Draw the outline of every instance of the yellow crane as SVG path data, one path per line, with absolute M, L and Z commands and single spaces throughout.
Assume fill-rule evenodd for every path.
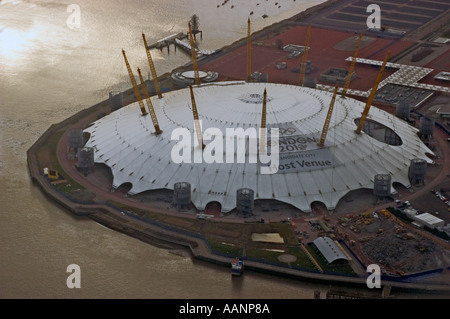
M 193 90 L 192 85 L 189 86 L 190 90 L 191 100 L 193 114 L 195 127 L 196 133 L 197 134 L 198 144 L 201 145 L 202 149 L 206 148 L 203 142 L 201 127 L 200 125 L 198 112 L 197 110 L 196 103 Z
M 153 105 L 150 98 L 149 93 L 142 75 L 140 68 L 137 69 L 138 72 L 141 84 L 147 104 L 149 111 L 155 130 L 155 134 L 159 135 L 163 132 L 160 129 L 159 125 L 154 109 Z
M 363 127 L 367 118 L 367 116 L 370 110 L 371 105 L 375 96 L 378 86 L 381 80 L 382 74 L 385 68 L 388 59 L 390 54 L 390 51 L 388 51 L 383 62 L 377 77 L 373 88 L 372 89 L 361 117 L 359 121 L 357 129 L 354 131 L 358 134 L 360 134 Z
M 248 18 L 248 22 L 247 39 L 247 82 L 251 82 L 251 63 L 252 65 L 251 58 L 251 25 L 250 18 Z
M 350 83 L 355 64 L 356 64 L 356 60 L 359 50 L 362 38 L 362 34 L 360 34 L 359 37 L 357 44 L 351 64 L 350 68 L 348 72 L 347 78 L 342 92 L 342 96 L 345 97 Z
M 157 77 L 156 71 L 152 58 L 149 47 L 148 46 L 145 35 L 143 32 L 142 35 L 144 42 L 145 47 L 148 60 L 154 84 L 156 92 L 157 92 L 159 98 L 162 98 L 162 95 Z
M 146 110 L 136 82 L 134 75 L 132 71 L 124 50 L 122 48 L 122 51 L 126 65 L 130 78 L 131 82 L 133 86 L 133 89 L 137 99 L 143 116 L 147 115 L 148 114 Z
M 266 145 L 266 134 L 267 130 L 266 123 L 266 107 L 267 93 L 265 88 L 263 98 L 263 105 L 261 123 L 261 128 L 260 145 L 259 143 L 260 149 L 260 153 L 265 153 Z
M 307 31 L 307 33 L 305 47 L 302 60 L 300 74 L 299 85 L 302 86 L 304 85 L 304 80 L 306 72 L 306 67 L 308 54 L 309 48 L 310 37 L 311 29 L 311 24 L 309 24 Z
M 330 104 L 329 108 L 324 125 L 319 143 L 318 144 L 319 147 L 323 147 L 328 131 L 332 115 L 336 97 L 338 89 L 338 85 L 336 85 L 334 91 Z
M 194 72 L 195 78 L 195 84 L 198 85 L 200 84 L 199 72 L 198 67 L 196 54 L 195 45 L 192 32 L 191 24 L 189 21 L 188 25 L 189 29 L 189 33 L 191 50 L 192 59 Z

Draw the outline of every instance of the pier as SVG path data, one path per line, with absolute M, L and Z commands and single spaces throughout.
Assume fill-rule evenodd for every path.
M 163 48 L 167 47 L 168 52 L 170 52 L 170 45 L 174 44 L 175 48 L 175 52 L 177 47 L 181 49 L 182 51 L 190 56 L 191 54 L 191 48 L 190 44 L 182 40 L 190 39 L 188 33 L 179 32 L 179 33 L 173 34 L 157 41 L 157 42 L 153 43 L 148 46 L 149 49 L 158 49 L 162 50 Z M 197 54 L 199 57 L 203 56 L 207 56 L 212 54 L 216 52 L 211 50 L 202 50 L 196 49 Z M 202 38 L 202 31 L 198 31 L 197 33 L 200 33 Z
M 161 49 L 165 47 L 169 47 L 170 44 L 174 44 L 176 39 L 180 40 L 183 39 L 187 39 L 188 37 L 188 35 L 182 32 L 174 34 L 173 34 L 164 38 L 159 40 L 156 42 L 149 45 L 149 49 L 153 49 L 156 48 Z

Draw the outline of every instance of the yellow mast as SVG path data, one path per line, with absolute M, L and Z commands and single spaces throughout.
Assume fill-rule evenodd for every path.
M 146 39 L 145 35 L 143 32 L 142 35 L 144 42 L 148 60 L 152 76 L 156 92 L 157 92 L 159 98 L 162 98 L 162 95 L 157 77 L 156 71 L 152 58 Z
M 150 98 L 149 93 L 142 75 L 141 72 L 140 68 L 137 69 L 138 72 L 142 88 L 144 93 L 144 97 L 146 98 L 147 105 L 155 130 L 155 134 L 159 135 L 163 132 L 160 129 L 159 125 L 153 106 Z
M 188 25 L 189 29 L 189 33 L 191 50 L 191 54 L 192 58 L 193 66 L 195 77 L 195 84 L 198 85 L 200 84 L 199 72 L 198 67 L 197 61 L 195 48 L 194 41 L 192 33 L 191 23 L 189 21 Z
M 199 145 L 201 145 L 202 149 L 206 148 L 205 147 L 205 145 L 203 143 L 202 133 L 199 120 L 199 117 L 196 105 L 193 89 L 191 84 L 189 87 L 190 89 L 191 100 L 193 115 L 194 119 L 195 127 L 196 132 Z
M 306 66 L 309 48 L 310 37 L 311 29 L 311 24 L 309 24 L 307 31 L 306 41 L 301 66 L 301 70 L 300 74 L 299 85 L 302 86 L 304 85 L 304 80 L 306 72 Z
M 355 131 L 358 134 L 360 134 L 362 129 L 364 125 L 372 103 L 379 84 L 381 80 L 382 74 L 386 65 L 388 58 L 390 54 L 389 50 L 386 55 L 374 85 L 367 101 L 365 108 L 363 112 L 357 128 Z
M 122 51 L 127 68 L 133 88 L 135 94 L 139 104 L 141 111 L 144 116 L 148 114 L 146 110 L 143 101 L 142 103 L 142 98 L 139 91 L 135 78 L 130 66 L 124 50 L 122 48 Z
M 323 147 L 325 142 L 325 141 L 328 131 L 332 115 L 336 97 L 338 89 L 338 85 L 336 85 L 335 88 L 330 104 L 326 119 L 324 125 L 319 143 L 318 144 L 319 147 Z
M 261 127 L 260 146 L 260 152 L 263 153 L 265 152 L 266 144 L 266 133 L 267 129 L 266 124 L 266 104 L 267 94 L 266 89 L 264 90 L 263 101 L 262 117 L 261 122 Z
M 248 18 L 248 22 L 247 41 L 247 82 L 250 82 L 251 80 L 251 27 L 250 18 Z
M 345 97 L 350 83 L 355 64 L 356 64 L 356 60 L 361 42 L 362 38 L 362 34 L 360 34 L 359 37 L 357 44 L 351 64 L 345 84 L 342 92 L 342 96 Z

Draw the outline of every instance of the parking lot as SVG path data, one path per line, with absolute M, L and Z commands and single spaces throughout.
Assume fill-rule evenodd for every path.
M 320 14 L 308 19 L 323 27 L 338 29 L 343 31 L 362 32 L 367 31 L 367 19 L 371 13 L 367 13 L 367 7 L 372 4 L 379 4 L 381 11 L 381 26 L 389 29 L 400 30 L 408 33 L 417 29 L 429 21 L 438 16 L 450 8 L 450 3 L 446 0 L 433 0 L 431 4 L 429 1 L 409 0 L 386 0 L 382 1 L 362 0 L 351 0 L 347 1 L 343 1 L 329 9 L 319 13 Z M 401 33 L 397 34 L 392 33 L 390 36 L 401 36 Z

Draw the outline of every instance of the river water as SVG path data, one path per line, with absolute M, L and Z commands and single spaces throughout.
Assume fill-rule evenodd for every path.
M 193 260 L 187 251 L 161 248 L 147 244 L 106 228 L 88 219 L 77 218 L 47 199 L 38 188 L 31 183 L 26 164 L 26 151 L 49 126 L 107 98 L 110 91 L 127 89 L 131 86 L 120 49 L 124 48 L 133 68 L 140 67 L 148 73 L 146 56 L 142 43 L 141 32 L 145 32 L 149 43 L 178 32 L 186 32 L 188 19 L 194 13 L 199 16 L 203 37 L 200 48 L 214 50 L 246 36 L 246 20 L 252 10 L 253 31 L 295 14 L 322 1 L 296 0 L 269 0 L 231 0 L 222 7 L 223 0 L 104 0 L 36 1 L 4 0 L 0 3 L 0 288 L 0 298 L 297 298 L 302 299 L 313 298 L 315 290 L 320 290 L 323 296 L 330 286 L 308 283 L 249 272 L 237 280 L 232 279 L 228 269 Z M 152 50 L 158 75 L 188 62 L 189 58 L 181 52 L 169 54 L 165 51 Z M 71 264 L 78 264 L 81 269 L 81 289 L 68 289 L 66 267 Z M 70 4 L 75 4 L 75 11 L 68 10 Z M 72 19 L 78 11 L 80 19 Z M 270 16 L 266 19 L 262 18 L 263 13 Z

